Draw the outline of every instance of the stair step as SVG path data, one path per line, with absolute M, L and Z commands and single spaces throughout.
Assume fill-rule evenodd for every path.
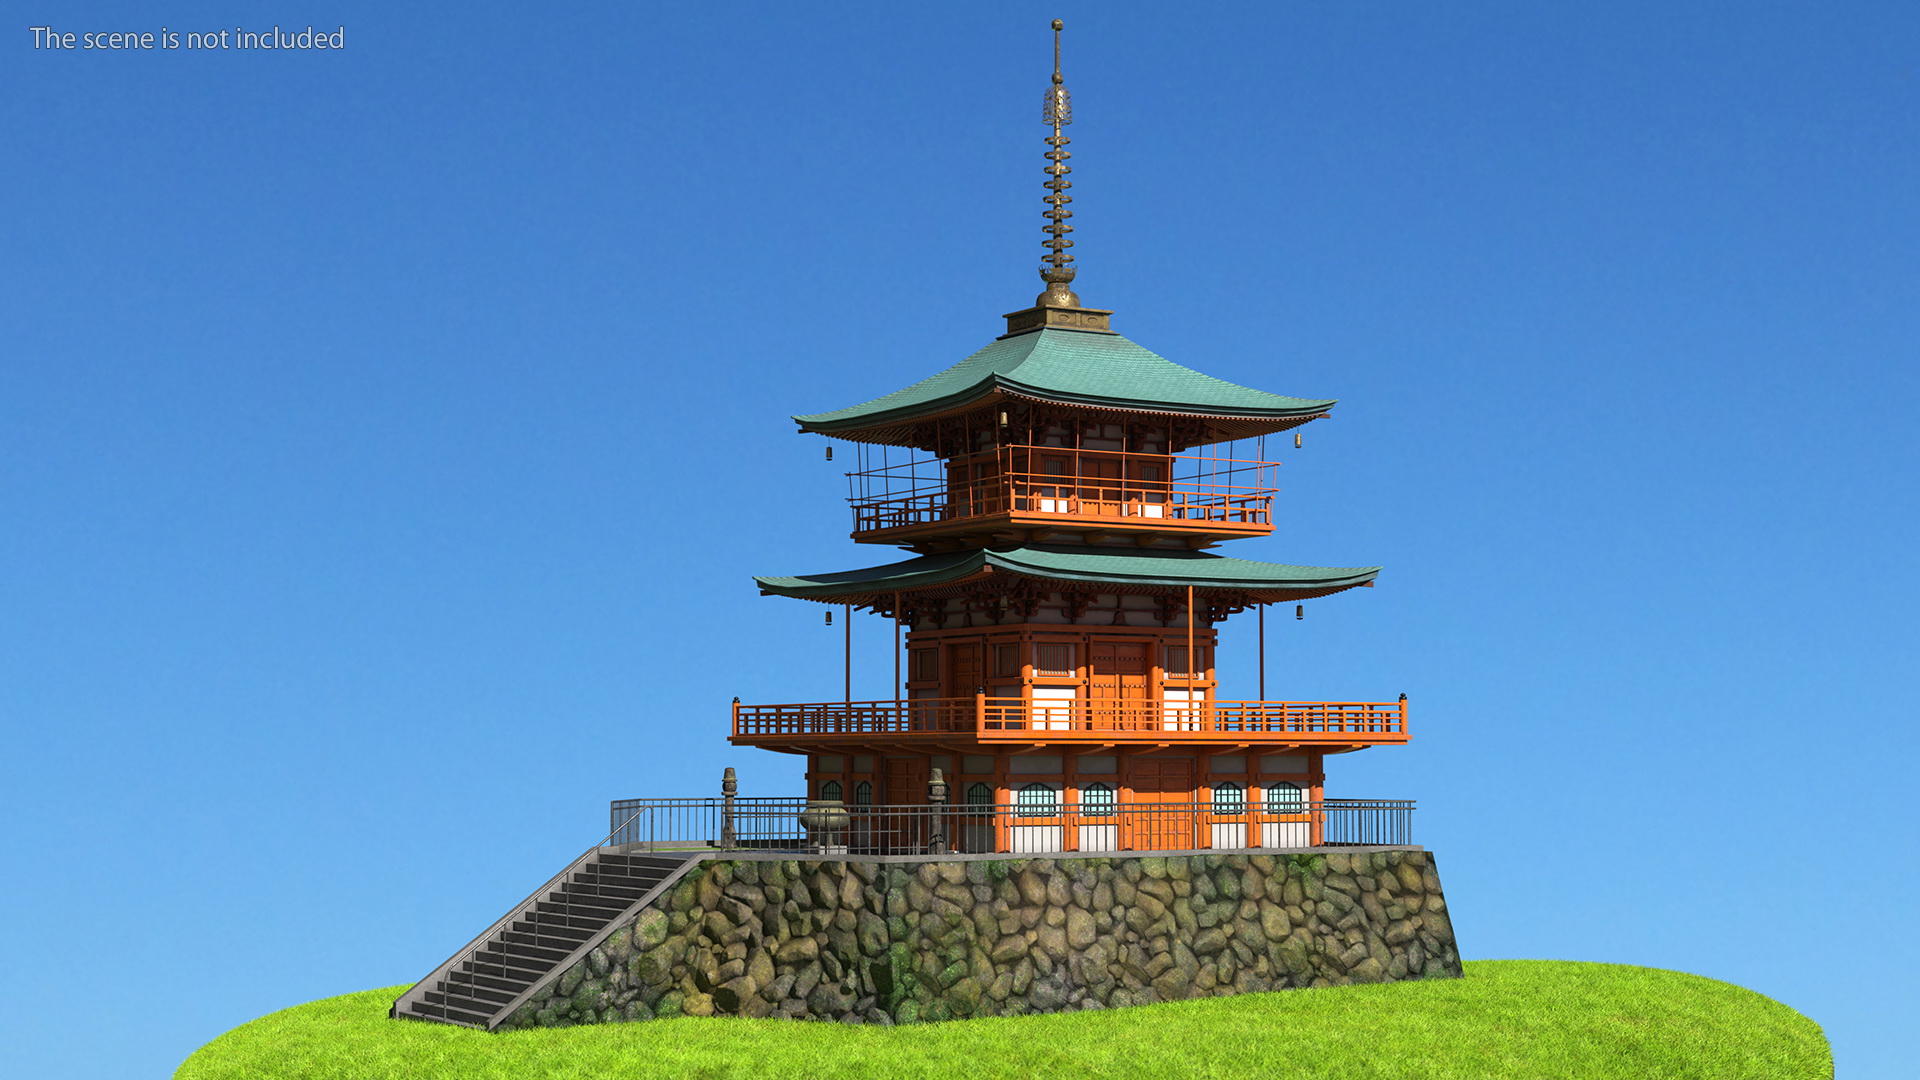
M 558 891 L 563 893 L 585 895 L 602 895 L 619 900 L 622 904 L 629 904 L 643 895 L 647 890 L 624 882 L 624 879 L 616 881 L 575 879 L 563 884 Z
M 549 962 L 530 959 L 490 950 L 475 954 L 471 960 L 464 961 L 461 970 L 468 970 L 498 978 L 525 981 L 536 981 L 552 970 L 555 965 Z
M 529 917 L 512 925 L 509 929 L 514 932 L 530 933 L 546 938 L 565 941 L 576 944 L 592 934 L 604 921 L 594 920 L 592 925 L 583 926 L 571 925 L 567 916 L 549 913 Z
M 535 912 L 526 918 L 545 927 L 563 927 L 586 931 L 590 934 L 607 924 L 618 912 L 603 914 L 601 909 L 589 910 L 585 908 L 547 901 L 536 903 Z
M 544 903 L 560 903 L 572 908 L 577 915 L 605 915 L 609 920 L 635 905 L 631 898 L 622 896 L 604 896 L 595 892 L 549 892 Z
M 497 1007 L 510 1002 L 527 984 L 521 983 L 504 986 L 494 986 L 489 984 L 500 980 L 482 981 L 473 977 L 470 973 L 450 972 L 448 979 L 441 982 L 441 988 L 444 993 L 462 995 L 478 1001 L 494 1002 Z
M 558 963 L 577 948 L 584 938 L 553 936 L 534 932 L 531 928 L 516 928 L 511 939 L 501 936 L 497 942 L 489 942 L 486 948 L 498 947 L 500 951 L 512 955 L 554 963 Z
M 568 883 L 562 890 L 569 895 L 596 895 L 618 900 L 623 905 L 629 905 L 646 894 L 650 889 L 621 881 L 597 880 L 575 880 Z
M 470 999 L 462 995 L 439 992 L 430 992 L 425 995 L 428 1001 L 441 1009 L 443 1017 L 483 1026 L 500 1010 L 498 1004 Z
M 542 944 L 543 938 L 529 931 L 514 929 L 501 932 L 484 947 L 488 950 L 497 950 L 508 955 L 524 958 L 529 963 L 537 961 L 551 965 L 557 963 L 572 951 L 571 947 L 557 948 L 551 944 Z
M 633 868 L 643 868 L 669 872 L 680 866 L 687 860 L 683 859 L 654 855 L 604 853 L 594 861 L 594 865 L 622 866 Z
M 499 982 L 526 984 L 538 981 L 545 976 L 546 972 L 517 966 L 511 962 L 501 963 L 498 955 L 490 955 L 463 962 L 459 968 L 448 973 L 449 979 L 470 975 L 477 979 L 489 979 Z
M 608 891 L 597 885 L 569 886 L 548 893 L 546 899 L 552 902 L 570 902 L 596 906 L 605 906 L 620 909 L 630 906 L 638 899 L 638 895 L 628 896 Z
M 518 994 L 539 980 L 541 976 L 530 978 L 517 978 L 513 976 L 501 976 L 478 969 L 450 970 L 447 974 L 447 985 L 454 990 L 468 986 L 483 986 L 489 990 L 504 990 L 510 995 Z
M 494 941 L 474 955 L 472 962 L 526 973 L 529 978 L 537 978 L 552 970 L 564 955 L 552 956 L 557 950 L 543 949 L 519 943 Z
M 553 953 L 559 953 L 559 949 L 541 949 L 536 945 L 526 945 L 515 942 L 493 942 L 477 952 L 467 963 L 480 966 L 473 970 L 485 970 L 502 978 L 540 978 L 557 967 L 564 957 L 553 957 Z M 528 955 L 524 949 L 538 949 L 548 955 Z
M 427 1002 L 423 1000 L 417 1000 L 411 1003 L 409 1015 L 417 1019 L 430 1020 L 446 1020 L 446 1010 L 440 1005 Z
M 592 935 L 584 930 L 571 930 L 565 934 L 553 934 L 540 926 L 520 926 L 516 925 L 510 934 L 520 934 L 520 938 L 511 944 L 548 950 L 559 949 L 562 957 L 550 957 L 544 953 L 515 953 L 524 957 L 536 957 L 557 961 L 578 947 Z M 501 944 L 507 944 L 507 938 L 501 938 Z

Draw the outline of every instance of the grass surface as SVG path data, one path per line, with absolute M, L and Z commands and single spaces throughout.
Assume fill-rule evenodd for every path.
M 1191 1078 L 1377 1078 L 1490 1080 L 1552 1078 L 1676 1078 L 1826 1080 L 1834 1075 L 1830 1050 L 1816 1023 L 1753 991 L 1697 976 L 1648 968 L 1552 961 L 1468 961 L 1465 979 L 1287 991 L 1111 1010 L 883 1028 L 793 1021 L 699 1018 L 491 1034 L 427 1023 L 389 1020 L 385 1011 L 404 987 L 361 992 L 284 1010 L 236 1028 L 197 1051 L 175 1073 L 175 1080 L 586 1080 L 655 1077 L 809 1080 L 813 1078 Z

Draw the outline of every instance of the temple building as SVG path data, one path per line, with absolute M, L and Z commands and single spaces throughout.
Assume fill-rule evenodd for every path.
M 1327 761 L 1357 750 L 1408 741 L 1407 703 L 1266 700 L 1264 611 L 1374 584 L 1379 568 L 1299 566 L 1229 558 L 1213 547 L 1274 532 L 1276 487 L 1266 440 L 1326 416 L 1335 403 L 1240 387 L 1177 364 L 1125 338 L 1074 293 L 1066 126 L 1071 120 L 1055 22 L 1055 73 L 1046 94 L 1046 287 L 1032 306 L 1005 316 L 1005 333 L 949 369 L 861 405 L 794 417 L 802 431 L 852 444 L 852 540 L 904 549 L 909 556 L 855 570 L 755 579 L 763 593 L 826 604 L 848 636 L 846 693 L 839 702 L 733 705 L 731 743 L 806 756 L 805 796 L 742 797 L 734 768 L 724 769 L 719 797 L 614 799 L 609 833 L 395 1000 L 389 1015 L 493 1030 L 720 1014 L 889 1024 L 1139 1004 L 1291 987 L 1460 976 L 1459 957 L 1431 856 L 1410 842 L 1411 801 L 1326 797 Z M 893 697 L 853 701 L 851 623 L 856 609 L 893 623 Z M 1215 662 L 1218 627 L 1234 615 L 1257 623 L 1259 700 L 1222 700 Z
M 979 820 L 944 839 L 960 851 L 1155 850 L 1319 845 L 1328 758 L 1408 738 L 1406 702 L 1222 701 L 1214 662 L 1217 627 L 1235 614 L 1262 618 L 1260 696 L 1265 699 L 1263 609 L 1373 585 L 1379 567 L 1317 567 L 1250 561 L 1213 552 L 1224 541 L 1269 535 L 1274 529 L 1275 470 L 1266 439 L 1327 416 L 1335 401 L 1285 396 L 1228 383 L 1168 360 L 1113 330 L 1110 311 L 1085 307 L 1075 293 L 1066 126 L 1073 119 L 1055 42 L 1056 71 L 1044 99 L 1047 219 L 1042 291 L 1033 306 L 1005 315 L 1005 333 L 950 368 L 861 405 L 794 417 L 801 431 L 855 444 L 857 469 L 850 473 L 853 541 L 904 548 L 912 557 L 855 570 L 755 578 L 762 592 L 871 613 L 894 623 L 894 699 L 838 702 L 734 705 L 732 743 L 807 756 L 807 798 L 859 809 L 924 805 L 937 772 L 958 807 L 980 807 Z

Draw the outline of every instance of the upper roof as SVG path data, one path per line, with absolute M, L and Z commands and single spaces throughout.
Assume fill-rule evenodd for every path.
M 803 430 L 859 441 L 896 442 L 904 423 L 957 409 L 998 392 L 1037 400 L 1131 412 L 1170 413 L 1238 421 L 1218 424 L 1220 440 L 1284 430 L 1323 415 L 1336 401 L 1290 397 L 1247 388 L 1209 376 L 1168 360 L 1117 333 L 1048 327 L 1002 337 L 946 370 L 886 396 L 836 411 L 793 417 Z
M 1192 550 L 1110 548 L 1069 545 L 1027 545 L 929 555 L 867 569 L 792 577 L 755 577 L 763 593 L 822 601 L 865 602 L 891 593 L 954 584 L 996 571 L 1033 578 L 1150 592 L 1166 592 L 1193 588 L 1254 593 L 1262 603 L 1322 596 L 1371 583 L 1380 567 L 1341 568 L 1300 566 L 1249 561 Z

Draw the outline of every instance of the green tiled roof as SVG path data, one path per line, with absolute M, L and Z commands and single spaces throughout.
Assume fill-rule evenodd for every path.
M 1159 589 L 1195 588 L 1255 592 L 1274 600 L 1324 595 L 1372 582 L 1380 567 L 1344 568 L 1299 566 L 1250 561 L 1195 551 L 1113 548 L 1067 545 L 1029 545 L 929 555 L 867 569 L 793 577 L 755 577 L 763 593 L 823 601 L 840 601 L 961 581 L 989 566 L 1013 574 L 1055 581 Z
M 1336 402 L 1289 397 L 1243 387 L 1201 373 L 1168 360 L 1115 333 L 1047 328 L 997 340 L 950 368 L 893 394 L 837 411 L 793 417 L 805 431 L 836 434 L 938 413 L 1001 389 L 1049 401 L 1111 408 L 1279 421 L 1312 418 Z

